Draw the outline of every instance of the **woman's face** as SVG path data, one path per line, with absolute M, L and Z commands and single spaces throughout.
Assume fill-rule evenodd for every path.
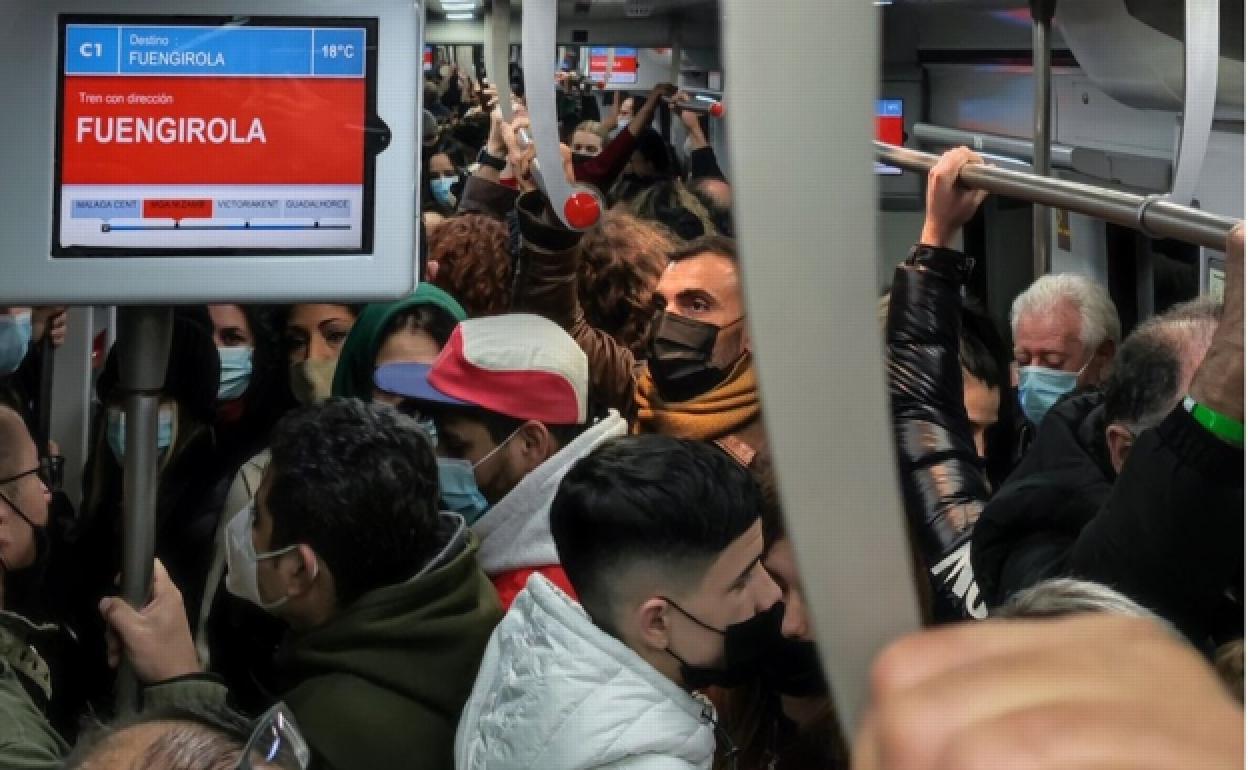
M 599 135 L 588 131 L 575 131 L 572 138 L 572 152 L 579 154 L 591 156 L 596 156 L 601 153 L 603 146 L 603 140 Z
M 430 179 L 446 178 L 448 177 L 453 178 L 457 176 L 454 165 L 449 156 L 444 153 L 437 153 L 430 157 L 428 170 Z
M 342 345 L 355 322 L 355 317 L 348 306 L 327 304 L 299 304 L 292 308 L 285 330 L 290 363 L 295 364 L 308 360 L 319 361 L 337 360 Z
M 229 304 L 208 305 L 208 309 L 213 325 L 213 335 L 216 346 L 220 348 L 245 347 L 254 347 L 255 341 L 253 332 L 241 306 Z
M 375 368 L 390 363 L 412 363 L 431 364 L 438 356 L 440 349 L 436 341 L 428 332 L 418 329 L 401 329 L 388 337 L 379 350 L 374 363 Z M 375 401 L 396 405 L 402 401 L 402 397 L 374 388 L 373 397 Z

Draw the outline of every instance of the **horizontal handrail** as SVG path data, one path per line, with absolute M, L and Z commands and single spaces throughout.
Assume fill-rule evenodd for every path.
M 1052 177 L 1047 177 L 986 165 L 967 165 L 958 178 L 965 186 L 1003 196 L 1071 211 L 1137 230 L 1155 238 L 1170 238 L 1221 251 L 1225 249 L 1226 239 L 1236 220 L 1172 202 L 1159 195 L 1142 196 Z M 878 160 L 889 165 L 920 173 L 927 173 L 937 164 L 939 156 L 875 141 L 874 146 Z

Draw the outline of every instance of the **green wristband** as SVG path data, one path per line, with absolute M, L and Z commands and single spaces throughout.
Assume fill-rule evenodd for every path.
M 1194 419 L 1213 435 L 1237 448 L 1244 448 L 1244 423 L 1215 411 L 1208 407 L 1195 401 L 1191 396 L 1186 396 L 1183 403 L 1184 407 Z

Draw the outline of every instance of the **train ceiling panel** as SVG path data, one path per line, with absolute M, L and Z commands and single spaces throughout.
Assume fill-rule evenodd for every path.
M 718 0 L 559 0 L 559 13 L 561 18 L 575 18 L 597 20 L 643 18 L 695 11 L 717 12 Z M 487 4 L 485 0 L 428 0 L 427 9 L 438 13 L 454 12 L 473 12 L 478 18 L 483 14 Z M 523 6 L 523 0 L 513 0 L 512 6 Z

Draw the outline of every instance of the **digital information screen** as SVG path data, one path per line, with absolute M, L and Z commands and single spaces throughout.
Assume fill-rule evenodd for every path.
M 876 126 L 876 137 L 878 141 L 898 146 L 903 145 L 905 140 L 904 133 L 904 116 L 903 101 L 894 99 L 881 99 L 877 101 Z M 902 169 L 875 162 L 875 173 L 882 175 L 902 175 Z
M 107 17 L 108 24 L 62 15 L 53 256 L 176 255 L 362 253 L 372 249 L 374 152 L 368 145 L 370 118 L 376 110 L 376 20 L 317 19 L 314 26 L 299 26 L 297 18 L 208 24 L 182 17 Z
M 609 66 L 612 72 L 608 84 L 636 84 L 638 79 L 638 52 L 636 48 L 623 48 L 591 47 L 589 54 L 588 76 L 592 82 L 601 82 L 606 79 Z M 610 59 L 612 50 L 614 54 L 614 62 L 612 66 Z

